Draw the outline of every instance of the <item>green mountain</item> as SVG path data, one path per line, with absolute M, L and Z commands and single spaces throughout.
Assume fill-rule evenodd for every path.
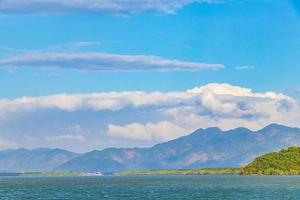
M 288 149 L 284 149 L 278 152 L 273 152 L 257 157 L 254 161 L 249 164 L 242 170 L 242 174 L 247 175 L 300 175 L 300 147 L 292 146 L 294 147 L 289 147 Z

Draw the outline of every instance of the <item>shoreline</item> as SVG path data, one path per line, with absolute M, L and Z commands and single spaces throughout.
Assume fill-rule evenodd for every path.
M 231 176 L 242 176 L 246 177 L 257 176 L 299 176 L 300 174 L 254 174 L 256 173 L 250 174 L 243 174 L 243 168 L 202 168 L 200 169 L 169 169 L 163 170 L 159 169 L 145 170 L 133 170 L 113 172 L 102 173 L 98 172 L 89 172 L 91 173 L 83 172 L 77 172 L 73 171 L 67 172 L 27 172 L 23 173 L 13 172 L 0 172 L 0 177 L 85 177 L 120 176 L 171 176 L 204 176 L 208 175 Z

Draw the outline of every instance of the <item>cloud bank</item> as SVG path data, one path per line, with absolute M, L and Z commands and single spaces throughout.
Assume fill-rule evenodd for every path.
M 188 70 L 218 69 L 223 68 L 223 64 L 213 64 L 175 60 L 165 59 L 157 56 L 147 55 L 124 55 L 101 53 L 27 53 L 29 54 L 16 55 L 0 59 L 0 67 L 5 68 L 20 68 L 24 67 L 45 68 L 67 69 L 71 69 L 89 71 L 139 71 L 156 70 L 165 71 Z
M 3 132 L 3 137 L 9 141 L 16 141 L 9 137 L 14 136 L 20 138 L 20 133 L 37 138 L 36 132 L 38 129 L 45 145 L 58 143 L 62 145 L 81 143 L 85 150 L 101 147 L 122 146 L 150 146 L 159 142 L 171 140 L 190 133 L 196 129 L 217 126 L 225 130 L 240 127 L 244 127 L 257 130 L 271 123 L 277 123 L 300 128 L 300 107 L 298 101 L 286 95 L 273 92 L 258 93 L 246 88 L 225 84 L 213 83 L 184 91 L 174 92 L 149 92 L 137 91 L 79 94 L 60 94 L 37 97 L 24 97 L 13 99 L 0 99 L 0 128 Z M 41 145 L 40 139 L 36 139 L 37 145 Z
M 47 96 L 35 97 L 24 97 L 13 99 L 0 99 L 0 116 L 4 116 L 9 113 L 28 112 L 33 112 L 39 110 L 43 110 L 56 109 L 68 112 L 83 111 L 101 111 L 105 110 L 116 111 L 124 109 L 138 110 L 141 109 L 158 110 L 168 115 L 176 110 L 178 112 L 193 114 L 200 116 L 208 116 L 215 119 L 219 119 L 226 118 L 230 119 L 234 118 L 248 120 L 256 120 L 262 118 L 266 118 L 270 120 L 280 117 L 287 118 L 294 110 L 299 108 L 298 102 L 291 97 L 278 93 L 271 92 L 259 93 L 254 93 L 251 89 L 234 86 L 227 84 L 215 84 L 206 85 L 201 87 L 197 87 L 183 92 L 146 92 L 138 91 L 118 92 L 79 94 L 59 94 Z
M 281 94 L 272 92 L 260 93 L 253 93 L 251 89 L 243 88 L 226 84 L 209 84 L 204 86 L 191 89 L 184 92 L 145 92 L 139 91 L 117 92 L 100 93 L 78 94 L 59 94 L 47 96 L 35 97 L 23 97 L 11 100 L 4 99 L 0 99 L 0 113 L 26 111 L 33 111 L 41 109 L 58 109 L 66 111 L 87 110 L 91 109 L 96 111 L 105 110 L 110 110 L 114 111 L 127 108 L 141 108 L 145 107 L 160 108 L 196 107 L 218 114 L 216 113 L 247 112 L 251 111 L 250 105 L 265 103 L 275 103 L 279 105 L 282 102 L 288 102 L 295 103 L 295 100 L 288 96 Z
M 82 0 L 0 0 L 0 12 L 5 13 L 19 13 L 23 14 L 34 13 L 59 14 L 64 13 L 102 13 L 125 14 L 132 13 L 149 12 L 147 11 L 169 14 L 173 14 L 176 10 L 180 9 L 186 5 L 193 3 L 211 3 L 218 2 L 218 0 L 90 0 L 86 1 Z

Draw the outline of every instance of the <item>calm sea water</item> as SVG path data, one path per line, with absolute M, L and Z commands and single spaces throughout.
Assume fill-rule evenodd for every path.
M 176 199 L 181 200 L 185 199 L 222 200 L 300 200 L 300 177 L 253 177 L 231 176 L 162 176 L 110 177 L 106 177 L 72 177 L 50 178 L 36 178 L 4 177 L 0 178 L 0 199 L 7 200 L 29 199 L 36 200 L 40 199 L 51 200 L 75 200 L 122 199 L 168 199 L 172 200 Z

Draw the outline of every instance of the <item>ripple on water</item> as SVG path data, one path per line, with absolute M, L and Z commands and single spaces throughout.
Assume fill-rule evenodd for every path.
M 226 200 L 242 200 L 246 199 L 257 200 L 273 200 L 277 199 L 284 200 L 298 200 L 300 196 L 300 177 L 296 176 L 292 177 L 255 177 L 233 176 L 143 176 L 121 177 L 108 176 L 106 177 L 75 177 L 41 178 L 4 177 L 0 178 L 0 199 L 6 200 L 19 200 L 33 199 L 37 200 L 41 199 L 46 200 L 69 200 L 124 199 L 176 199 L 180 200 L 187 199 L 215 200 L 219 199 Z

